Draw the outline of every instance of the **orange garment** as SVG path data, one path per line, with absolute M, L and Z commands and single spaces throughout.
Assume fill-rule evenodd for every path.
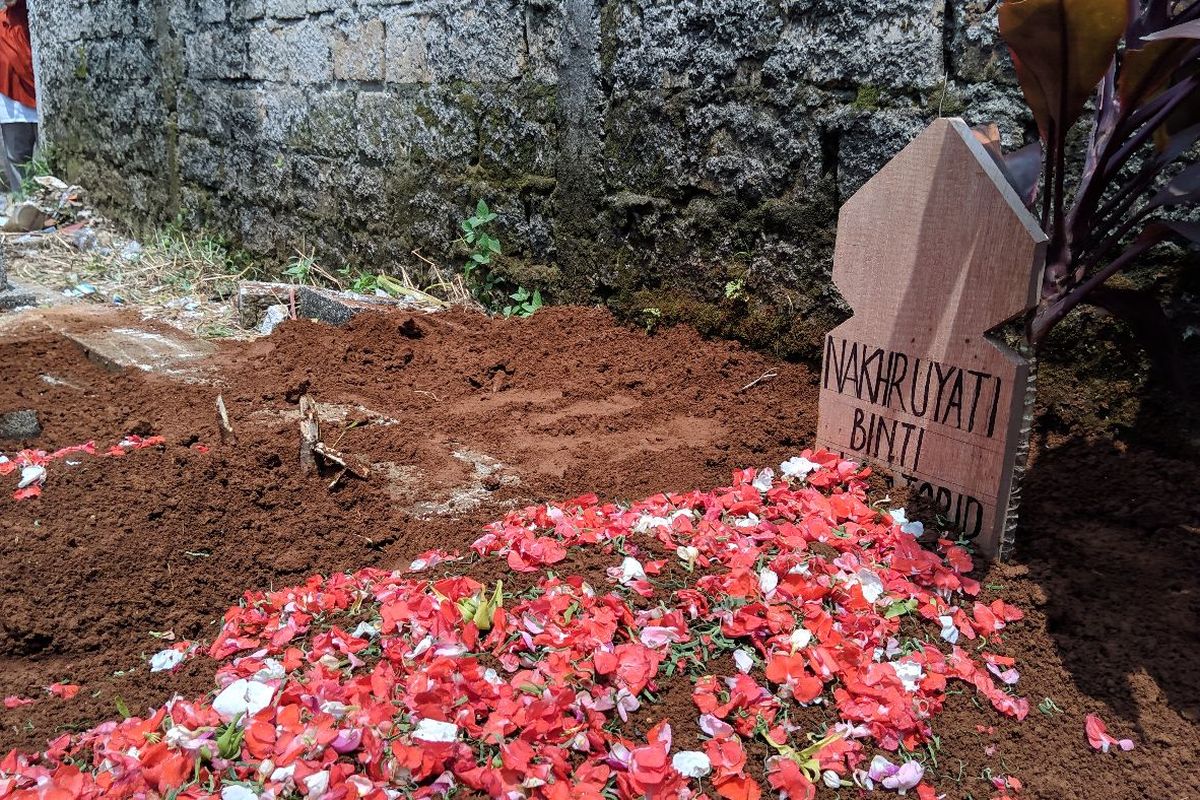
M 35 85 L 26 0 L 18 0 L 14 5 L 0 10 L 0 93 L 26 106 L 36 108 Z

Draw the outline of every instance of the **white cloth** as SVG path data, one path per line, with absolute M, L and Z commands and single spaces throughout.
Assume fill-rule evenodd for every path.
M 12 99 L 0 93 L 0 124 L 9 123 L 39 123 L 37 110 Z

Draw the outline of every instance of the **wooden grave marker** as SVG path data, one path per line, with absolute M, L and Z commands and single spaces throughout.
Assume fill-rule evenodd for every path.
M 1028 361 L 987 333 L 1036 305 L 1047 238 L 985 149 L 961 119 L 938 119 L 887 164 L 841 207 L 832 277 L 854 315 L 826 336 L 819 404 L 818 445 L 868 463 L 932 500 L 938 511 L 976 540 L 983 554 L 1001 558 L 1012 510 L 1011 497 L 1029 379 Z

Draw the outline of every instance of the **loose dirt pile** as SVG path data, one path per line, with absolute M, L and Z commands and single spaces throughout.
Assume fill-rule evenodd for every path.
M 214 662 L 198 655 L 175 672 L 147 672 L 147 657 L 163 648 L 164 638 L 212 641 L 222 613 L 245 590 L 297 584 L 310 574 L 373 566 L 397 568 L 431 547 L 464 548 L 491 521 L 515 506 L 590 492 L 625 501 L 663 491 L 726 485 L 733 469 L 778 464 L 811 442 L 815 421 L 815 378 L 805 367 L 774 362 L 724 342 L 706 342 L 682 327 L 651 336 L 619 328 L 601 311 L 563 308 L 544 311 L 529 320 L 492 320 L 462 311 L 421 317 L 364 315 L 342 329 L 292 321 L 267 340 L 223 344 L 197 381 L 103 371 L 54 332 L 28 325 L 0 340 L 0 409 L 36 407 L 45 430 L 31 445 L 48 450 L 92 440 L 105 447 L 129 434 L 165 436 L 166 447 L 51 468 L 42 498 L 19 502 L 0 494 L 0 695 L 38 697 L 36 704 L 0 712 L 0 747 L 39 748 L 51 737 L 114 717 L 119 704 L 139 714 L 177 692 L 194 697 L 212 688 Z M 1043 443 L 1029 480 L 1018 562 L 975 577 L 1028 614 L 1005 633 L 1032 705 L 1053 700 L 1018 724 L 975 707 L 972 694 L 951 695 L 937 726 L 939 789 L 954 797 L 991 797 L 995 775 L 1017 775 L 1029 797 L 1186 797 L 1200 789 L 1196 738 L 1200 704 L 1200 675 L 1188 650 L 1200 636 L 1192 565 L 1200 555 L 1197 506 L 1200 467 L 1144 450 L 1072 441 Z M 369 480 L 346 479 L 333 489 L 298 472 L 297 401 L 306 392 L 322 403 L 326 441 L 373 464 Z M 1082 732 L 1086 713 L 1099 713 L 1117 734 L 1137 741 L 1134 751 L 1104 757 L 1091 751 Z M 236 447 L 220 445 L 213 401 L 222 393 L 239 439 Z M 59 681 L 84 687 L 72 701 L 49 695 L 41 688 Z M 777 375 L 741 389 L 769 371 Z

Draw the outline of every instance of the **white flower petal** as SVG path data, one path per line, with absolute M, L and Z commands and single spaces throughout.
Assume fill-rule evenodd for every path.
M 366 621 L 362 621 L 351 634 L 358 638 L 376 638 L 379 634 L 379 628 Z
M 222 787 L 221 792 L 221 796 L 222 800 L 258 800 L 259 795 L 251 789 L 243 785 L 235 784 L 230 784 Z
M 875 603 L 884 592 L 884 586 L 881 579 L 873 571 L 863 568 L 858 570 L 855 576 L 861 587 L 864 598 L 871 603 Z
M 311 798 L 320 798 L 328 789 L 330 777 L 330 771 L 321 771 L 310 774 L 302 780 L 307 790 L 307 795 Z
M 767 467 L 759 471 L 751 485 L 760 492 L 766 492 L 770 490 L 773 484 L 775 474 L 773 469 Z
M 423 719 L 418 722 L 412 734 L 413 739 L 430 742 L 451 742 L 456 740 L 458 732 L 458 726 L 452 723 L 429 719 Z
M 281 662 L 273 658 L 266 658 L 263 662 L 263 667 L 258 670 L 252 677 L 252 679 L 264 683 L 271 680 L 281 680 L 286 677 L 286 671 Z
M 793 652 L 808 646 L 812 640 L 813 636 L 809 630 L 803 627 L 798 627 L 792 631 L 789 637 L 791 646 Z
M 647 577 L 642 564 L 636 559 L 627 555 L 623 560 L 621 565 L 620 582 L 623 584 L 627 584 L 635 580 L 642 580 Z
M 22 467 L 20 479 L 17 488 L 22 489 L 26 488 L 32 484 L 44 482 L 46 474 L 46 468 L 40 465 L 30 465 Z
M 288 781 L 292 778 L 296 767 L 295 762 L 285 767 L 277 767 L 271 772 L 270 779 L 272 782 L 281 783 Z
M 752 654 L 745 649 L 739 648 L 733 652 L 733 659 L 738 670 L 743 673 L 748 673 L 754 667 L 754 660 Z
M 786 477 L 792 479 L 804 479 L 809 473 L 818 469 L 819 465 L 802 457 L 791 457 L 780 465 L 780 471 Z
M 959 638 L 960 632 L 955 624 L 952 616 L 948 615 L 939 615 L 938 620 L 942 627 L 940 633 L 941 638 L 951 644 L 955 644 Z
M 887 662 L 891 666 L 902 683 L 906 691 L 915 692 L 919 687 L 920 682 L 924 675 L 921 665 L 915 662 Z
M 269 705 L 276 688 L 253 680 L 238 679 L 221 691 L 213 700 L 212 707 L 224 720 L 231 720 L 240 715 L 251 716 Z
M 186 656 L 184 652 L 172 649 L 165 649 L 155 654 L 149 659 L 150 671 L 155 672 L 170 670 L 177 666 L 185 660 Z
M 705 753 L 697 751 L 679 751 L 672 757 L 672 766 L 677 772 L 686 777 L 693 778 L 700 778 L 709 774 L 711 770 L 711 763 L 709 758 Z
M 758 573 L 760 590 L 765 597 L 770 597 L 777 587 L 779 582 L 779 577 L 773 570 L 765 568 Z

